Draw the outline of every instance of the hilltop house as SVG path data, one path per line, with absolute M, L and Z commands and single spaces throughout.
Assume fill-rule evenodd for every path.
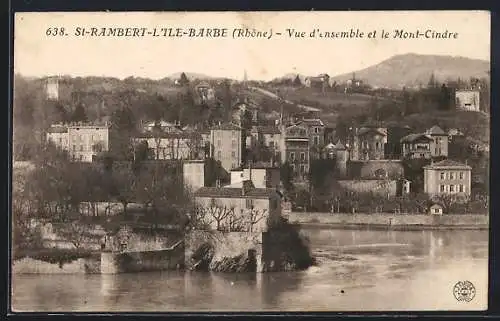
M 448 157 L 448 144 L 449 140 L 448 135 L 443 129 L 436 125 L 426 131 L 426 134 L 430 136 L 432 140 L 430 147 L 431 155 L 433 157 Z
M 92 162 L 95 156 L 102 152 L 110 151 L 110 137 L 111 125 L 106 122 L 104 124 L 94 123 L 81 123 L 59 124 L 55 124 L 50 127 L 47 132 L 47 140 L 63 150 L 68 151 L 71 161 L 88 162 Z
M 456 108 L 468 111 L 476 111 L 476 112 L 480 111 L 480 104 L 479 106 L 480 98 L 480 94 L 479 90 L 474 90 L 470 89 L 472 90 L 457 90 L 455 93 Z
M 309 77 L 305 78 L 305 86 L 310 88 L 314 88 L 325 89 L 326 87 L 330 87 L 330 76 L 327 74 L 320 74 L 320 75 L 313 77 Z
M 432 196 L 447 195 L 464 197 L 471 194 L 471 167 L 466 164 L 462 164 L 448 159 L 444 160 L 424 167 L 424 192 Z
M 352 142 L 351 147 L 352 152 L 351 157 L 352 160 L 379 160 L 385 158 L 385 146 L 387 142 L 387 128 L 373 127 L 363 127 L 361 128 L 355 128 L 353 137 L 351 138 Z

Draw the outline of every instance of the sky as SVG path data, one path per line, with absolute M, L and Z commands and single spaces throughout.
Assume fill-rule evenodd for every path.
M 33 13 L 16 13 L 14 24 L 14 71 L 25 76 L 39 77 L 57 75 L 84 76 L 109 76 L 123 79 L 130 76 L 159 79 L 178 72 L 194 72 L 210 76 L 242 79 L 245 69 L 249 79 L 268 80 L 290 73 L 297 73 L 310 76 L 325 73 L 336 75 L 353 72 L 373 65 L 398 54 L 412 53 L 460 56 L 477 59 L 490 60 L 490 14 L 485 11 L 448 11 L 406 12 L 402 11 L 386 12 L 319 12 L 310 11 L 306 12 L 142 12 L 114 13 L 109 12 Z M 133 38 L 76 36 L 75 31 L 79 28 L 143 27 L 150 31 L 155 28 L 228 28 L 229 38 L 175 38 L 146 36 Z M 393 39 L 395 29 L 403 29 L 409 32 L 430 30 L 456 32 L 458 39 Z M 358 29 L 365 34 L 363 39 L 308 38 L 309 33 L 316 28 L 322 31 L 346 31 Z M 271 39 L 245 38 L 232 39 L 231 34 L 234 28 L 245 28 L 267 31 L 272 29 L 274 34 Z M 68 36 L 46 36 L 46 29 L 63 26 Z M 306 38 L 288 37 L 286 28 L 306 33 Z M 380 35 L 383 29 L 389 32 L 389 39 L 382 39 Z M 366 37 L 370 31 L 377 31 L 376 37 L 371 39 Z

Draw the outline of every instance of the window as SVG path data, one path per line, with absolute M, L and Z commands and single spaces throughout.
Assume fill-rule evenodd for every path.
M 445 179 L 445 174 L 446 173 L 442 172 L 440 174 L 440 179 L 443 180 Z
M 319 145 L 319 138 L 320 137 L 316 136 L 314 138 L 314 145 Z
M 233 148 L 236 147 L 236 140 L 233 139 L 231 144 Z
M 62 138 L 59 138 L 59 145 L 62 145 Z
M 445 192 L 445 186 L 444 185 L 440 185 L 440 192 Z
M 300 173 L 303 173 L 301 174 L 305 173 L 305 166 L 304 165 L 300 165 Z
M 221 157 L 221 151 L 218 151 L 217 153 L 217 157 L 220 161 Z
M 253 199 L 247 199 L 245 200 L 246 202 L 246 208 L 248 209 L 252 209 L 253 207 Z
M 450 185 L 450 191 L 451 193 L 455 192 L 455 187 L 452 183 L 452 185 Z
M 221 140 L 217 140 L 217 146 L 221 146 Z
M 465 173 L 461 172 L 459 173 L 459 177 L 461 180 L 464 179 L 464 174 Z
M 232 131 L 232 133 L 231 131 L 232 137 L 236 137 L 236 131 Z
M 231 155 L 234 159 L 236 157 L 236 153 L 237 152 L 233 151 L 232 150 Z
M 83 155 L 80 155 L 79 158 L 81 162 L 83 159 Z
M 438 148 L 435 148 L 435 154 L 438 155 Z
M 83 145 L 80 145 L 80 151 L 83 151 Z
M 274 141 L 270 141 L 269 144 L 270 147 L 273 148 L 274 148 Z
M 295 164 L 291 164 L 291 168 L 294 173 L 295 171 Z
M 455 177 L 454 172 L 450 172 L 449 176 L 450 174 L 450 180 L 453 180 Z
M 315 134 L 319 133 L 319 128 L 315 127 L 314 129 L 314 133 L 317 133 Z
M 291 161 L 295 161 L 295 154 L 296 153 L 292 152 L 291 151 L 290 156 Z
M 73 149 L 72 147 L 73 151 L 76 151 L 76 145 L 73 145 Z
M 305 161 L 305 154 L 306 153 L 302 152 L 301 151 L 300 156 L 301 161 Z

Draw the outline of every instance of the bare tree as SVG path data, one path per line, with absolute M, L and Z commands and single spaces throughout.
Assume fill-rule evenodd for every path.
M 253 230 L 253 226 L 260 222 L 260 221 L 266 217 L 267 211 L 266 209 L 259 210 L 253 207 L 248 211 L 248 222 L 249 224 L 248 229 L 251 233 Z
M 234 215 L 234 207 L 229 207 L 225 205 L 222 205 L 217 202 L 213 202 L 210 206 L 206 208 L 206 213 L 216 224 L 216 228 L 217 230 L 221 230 L 224 228 L 224 224 L 226 220 L 227 219 L 233 215 Z

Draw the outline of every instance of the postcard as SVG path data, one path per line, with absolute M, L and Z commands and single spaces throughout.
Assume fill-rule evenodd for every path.
M 490 13 L 485 11 L 339 11 L 277 12 L 31 12 L 15 13 L 14 38 L 11 246 L 11 311 L 16 312 L 207 312 L 360 311 L 485 311 L 488 301 L 490 74 Z

